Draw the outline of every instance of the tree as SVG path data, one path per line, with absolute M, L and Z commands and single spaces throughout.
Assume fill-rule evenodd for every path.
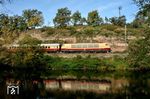
M 105 24 L 108 24 L 109 22 L 109 20 L 106 16 L 105 18 Z
M 127 58 L 129 63 L 131 67 L 138 67 L 143 68 L 143 67 L 145 68 L 150 67 L 150 63 L 149 65 L 150 59 L 150 53 L 149 55 L 150 51 L 150 29 L 145 29 L 145 35 L 144 33 L 143 38 L 137 40 L 129 44 L 129 53 L 128 58 Z
M 0 35 L 5 41 L 5 43 L 12 43 L 12 39 L 13 41 L 15 37 L 18 37 L 20 32 L 24 30 L 26 30 L 27 26 L 23 17 L 17 15 L 13 16 L 9 16 L 5 14 L 0 14 Z
M 113 25 L 124 26 L 126 24 L 126 20 L 125 16 L 121 16 L 119 17 L 113 17 L 109 19 L 110 21 Z
M 138 5 L 139 9 L 139 10 L 136 16 L 136 17 L 141 18 L 139 19 L 143 21 L 143 23 L 142 25 L 146 26 L 144 25 L 150 26 L 150 0 L 132 0 Z
M 87 21 L 88 25 L 96 26 L 100 25 L 103 21 L 101 17 L 99 15 L 97 10 L 91 12 L 90 13 L 89 11 Z
M 82 20 L 81 15 L 82 14 L 78 11 L 76 11 L 72 16 L 72 21 L 74 26 L 79 25 L 81 22 L 81 18 Z
M 129 24 L 134 28 L 138 28 L 142 27 L 143 22 L 142 21 L 140 18 L 136 18 L 133 20 L 134 21 Z
M 10 25 L 10 30 L 12 31 L 16 30 L 21 31 L 26 30 L 27 26 L 27 24 L 25 22 L 24 18 L 22 16 L 14 15 L 16 16 L 12 16 L 9 18 L 10 22 L 9 21 Z
M 64 8 L 62 8 L 58 9 L 58 10 L 54 19 L 53 20 L 55 26 L 58 27 L 64 27 L 68 26 L 71 18 L 70 14 L 71 16 L 71 11 L 66 7 Z
M 136 15 L 136 16 L 132 23 L 131 22 L 132 27 L 136 28 L 143 27 L 147 25 L 148 25 L 146 21 L 147 21 L 143 15 L 142 14 L 140 15 Z
M 85 25 L 87 22 L 86 18 L 82 17 L 80 21 L 80 25 Z
M 133 0 L 140 8 L 146 5 L 146 4 L 150 4 L 150 0 Z
M 5 14 L 0 14 L 0 28 L 5 27 L 3 26 L 8 26 L 9 24 L 9 16 Z
M 129 63 L 131 67 L 150 68 L 150 63 L 149 65 L 150 59 L 150 28 L 146 26 L 142 28 L 144 28 L 144 34 L 142 34 L 142 37 L 131 43 L 130 43 L 129 48 L 129 52 L 128 59 L 127 57 Z M 145 16 L 145 13 L 143 13 L 143 8 L 146 12 L 150 12 L 149 11 L 148 9 L 144 9 L 147 4 L 150 4 L 150 0 L 134 0 L 140 8 L 140 11 L 137 13 L 140 13 L 141 16 Z M 142 10 L 142 14 L 141 12 Z
M 124 26 L 126 23 L 126 18 L 123 14 L 123 16 L 120 16 L 118 19 L 118 25 L 120 26 Z
M 9 16 L 5 14 L 0 14 L 0 35 L 1 37 L 5 37 L 9 36 L 10 32 L 10 31 L 9 24 L 10 26 L 9 21 Z
M 110 23 L 112 23 L 113 25 L 117 25 L 118 23 L 118 17 L 111 17 L 110 19 L 109 17 Z
M 24 18 L 28 28 L 35 28 L 35 27 L 43 25 L 43 19 L 44 21 L 42 14 L 42 12 L 37 10 L 38 9 L 31 9 L 33 10 L 29 9 L 28 10 L 24 10 L 23 13 L 23 15 L 22 15 Z

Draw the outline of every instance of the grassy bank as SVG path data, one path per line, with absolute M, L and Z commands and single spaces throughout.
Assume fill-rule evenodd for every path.
M 79 56 L 72 58 L 68 59 L 70 58 L 51 57 L 53 56 L 45 56 L 45 59 L 47 59 L 47 67 L 48 65 L 49 69 L 60 70 L 58 69 L 63 70 L 70 70 L 68 69 L 75 70 L 73 69 L 77 70 L 78 69 L 87 70 L 91 69 L 92 70 L 112 70 L 117 69 L 121 70 L 120 69 L 124 70 L 124 69 L 128 68 L 128 65 L 124 58 L 120 58 L 116 56 L 115 56 L 111 58 L 105 58 L 101 59 L 97 58 L 93 58 L 90 56 L 85 57 Z

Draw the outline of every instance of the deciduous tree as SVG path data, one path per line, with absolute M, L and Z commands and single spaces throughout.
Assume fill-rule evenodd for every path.
M 150 63 L 149 65 L 150 59 L 150 53 L 149 55 L 150 51 L 150 29 L 145 29 L 145 35 L 144 33 L 143 38 L 137 40 L 130 43 L 129 46 L 129 53 L 128 58 L 127 58 L 129 63 L 131 67 L 136 67 L 145 68 L 150 67 Z
M 88 16 L 87 21 L 88 25 L 96 26 L 101 24 L 103 21 L 101 17 L 100 18 L 99 14 L 97 10 L 93 11 L 92 11 L 88 13 Z
M 119 17 L 113 17 L 108 20 L 114 25 L 123 26 L 126 24 L 126 20 L 125 16 L 121 16 Z
M 81 18 L 82 20 L 81 15 L 82 14 L 78 11 L 76 11 L 72 16 L 72 21 L 74 26 L 79 25 L 81 22 Z
M 28 27 L 29 28 L 33 28 L 43 25 L 43 19 L 44 21 L 42 14 L 42 12 L 37 10 L 38 9 L 27 9 L 29 10 L 24 10 L 23 12 L 23 16 Z
M 68 26 L 71 18 L 71 11 L 66 7 L 64 8 L 62 8 L 58 9 L 58 10 L 54 19 L 53 20 L 55 26 L 58 27 L 64 27 Z

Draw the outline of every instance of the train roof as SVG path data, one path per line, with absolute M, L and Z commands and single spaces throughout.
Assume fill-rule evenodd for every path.
M 109 44 L 107 43 L 67 43 L 70 44 Z
M 54 43 L 50 44 L 40 44 L 40 46 L 59 46 L 61 44 L 57 43 Z

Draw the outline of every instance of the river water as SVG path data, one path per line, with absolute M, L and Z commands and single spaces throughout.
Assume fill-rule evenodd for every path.
M 25 99 L 29 98 L 36 99 L 85 99 L 150 99 L 150 72 L 148 71 L 100 71 L 92 70 L 88 71 L 76 70 L 63 71 L 59 70 L 54 70 L 52 71 L 47 71 L 42 74 L 33 75 L 23 74 L 16 72 L 19 74 L 11 73 L 1 74 L 0 86 L 1 90 L 0 91 L 0 95 L 1 99 Z M 12 86 L 13 85 L 18 86 L 19 88 L 19 92 L 15 94 L 7 93 L 8 89 L 8 86 Z M 16 88 L 15 91 L 17 90 Z

